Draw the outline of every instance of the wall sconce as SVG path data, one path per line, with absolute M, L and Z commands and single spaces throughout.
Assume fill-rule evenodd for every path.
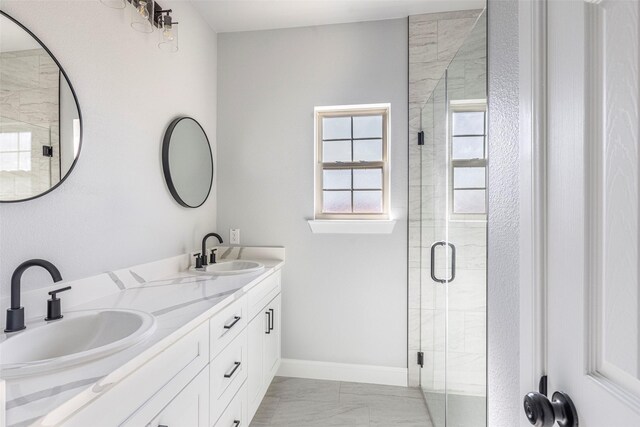
M 155 2 L 152 0 L 130 0 L 133 7 L 131 10 L 131 26 L 134 30 L 145 33 L 152 33 L 154 29 L 153 20 L 155 13 Z
M 127 4 L 131 4 L 130 14 L 131 26 L 134 30 L 145 33 L 152 33 L 157 27 L 160 31 L 161 41 L 157 44 L 160 49 L 166 52 L 178 52 L 178 22 L 173 21 L 171 9 L 164 10 L 159 4 L 153 0 L 99 0 L 102 4 L 110 8 L 118 9 L 122 9 L 126 8 Z
M 162 40 L 159 42 L 158 47 L 163 51 L 172 53 L 178 51 L 178 22 L 174 22 L 171 16 L 172 9 L 161 12 L 160 17 Z

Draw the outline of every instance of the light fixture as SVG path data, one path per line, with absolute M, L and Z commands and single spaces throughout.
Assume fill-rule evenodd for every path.
M 158 45 L 159 48 L 164 51 L 173 53 L 178 51 L 178 22 L 174 22 L 171 16 L 172 10 L 168 10 L 162 11 L 159 19 L 162 38 Z
M 155 2 L 152 0 L 130 0 L 133 7 L 131 10 L 131 26 L 134 30 L 145 33 L 152 33 L 154 29 L 155 9 Z
M 124 9 L 126 6 L 128 2 L 127 0 L 100 0 L 101 3 L 108 7 L 116 9 Z
M 178 23 L 173 20 L 171 9 L 164 9 L 157 3 L 153 0 L 99 0 L 102 4 L 108 7 L 116 9 L 122 9 L 126 8 L 127 4 L 131 4 L 130 13 L 131 26 L 134 30 L 145 33 L 152 33 L 156 28 L 160 29 L 161 39 L 158 44 L 159 49 L 166 52 L 178 52 Z

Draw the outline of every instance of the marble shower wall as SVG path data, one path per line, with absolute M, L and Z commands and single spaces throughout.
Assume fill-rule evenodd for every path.
M 31 134 L 31 171 L 12 171 L 0 169 L 0 197 L 17 194 L 25 197 L 45 191 L 60 181 L 59 134 L 59 68 L 44 49 L 29 50 L 0 53 L 0 133 L 14 133 L 25 132 Z M 42 145 L 51 145 L 53 149 L 53 157 L 43 157 L 42 152 Z
M 430 391 L 444 391 L 445 363 L 447 371 L 447 389 L 454 393 L 483 395 L 486 384 L 486 331 L 486 222 L 475 217 L 457 216 L 453 221 L 448 215 L 446 206 L 448 170 L 446 162 L 446 95 L 449 100 L 486 98 L 486 37 L 482 22 L 474 27 L 482 10 L 473 10 L 413 16 L 409 18 L 409 274 L 409 386 L 421 386 Z M 435 241 L 444 239 L 444 223 L 448 220 L 449 240 L 457 246 L 457 279 L 448 285 L 448 290 L 430 279 L 430 246 Z M 415 362 L 416 353 L 422 350 L 425 354 L 424 368 L 420 369 Z M 448 314 L 448 358 L 445 360 L 445 316 Z M 417 133 L 422 129 L 425 133 L 425 146 L 417 146 Z M 446 68 L 450 68 L 446 85 L 443 78 Z M 445 308 L 445 292 L 448 292 L 448 313 Z M 437 273 L 443 277 L 448 272 L 443 269 Z

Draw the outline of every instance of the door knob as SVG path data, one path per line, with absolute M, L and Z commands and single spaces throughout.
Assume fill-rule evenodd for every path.
M 578 418 L 576 409 L 571 399 L 566 393 L 557 391 L 553 395 L 550 401 L 545 394 L 537 392 L 530 392 L 524 398 L 524 408 L 527 418 L 531 424 L 537 427 L 553 427 L 556 422 L 561 427 L 578 427 Z

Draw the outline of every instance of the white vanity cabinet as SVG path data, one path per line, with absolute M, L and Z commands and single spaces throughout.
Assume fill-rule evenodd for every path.
M 281 307 L 280 284 L 280 273 L 278 272 L 269 282 L 265 281 L 252 290 L 253 294 L 248 294 L 251 314 L 251 305 L 261 308 L 253 310 L 254 316 L 249 322 L 248 331 L 248 372 L 247 387 L 249 419 L 253 418 L 268 388 L 280 365 L 281 357 Z
M 142 427 L 247 427 L 256 411 L 280 365 L 281 328 L 280 271 L 276 270 L 235 300 L 140 366 L 125 378 L 113 385 L 99 397 L 60 424 L 66 427 L 107 426 Z

